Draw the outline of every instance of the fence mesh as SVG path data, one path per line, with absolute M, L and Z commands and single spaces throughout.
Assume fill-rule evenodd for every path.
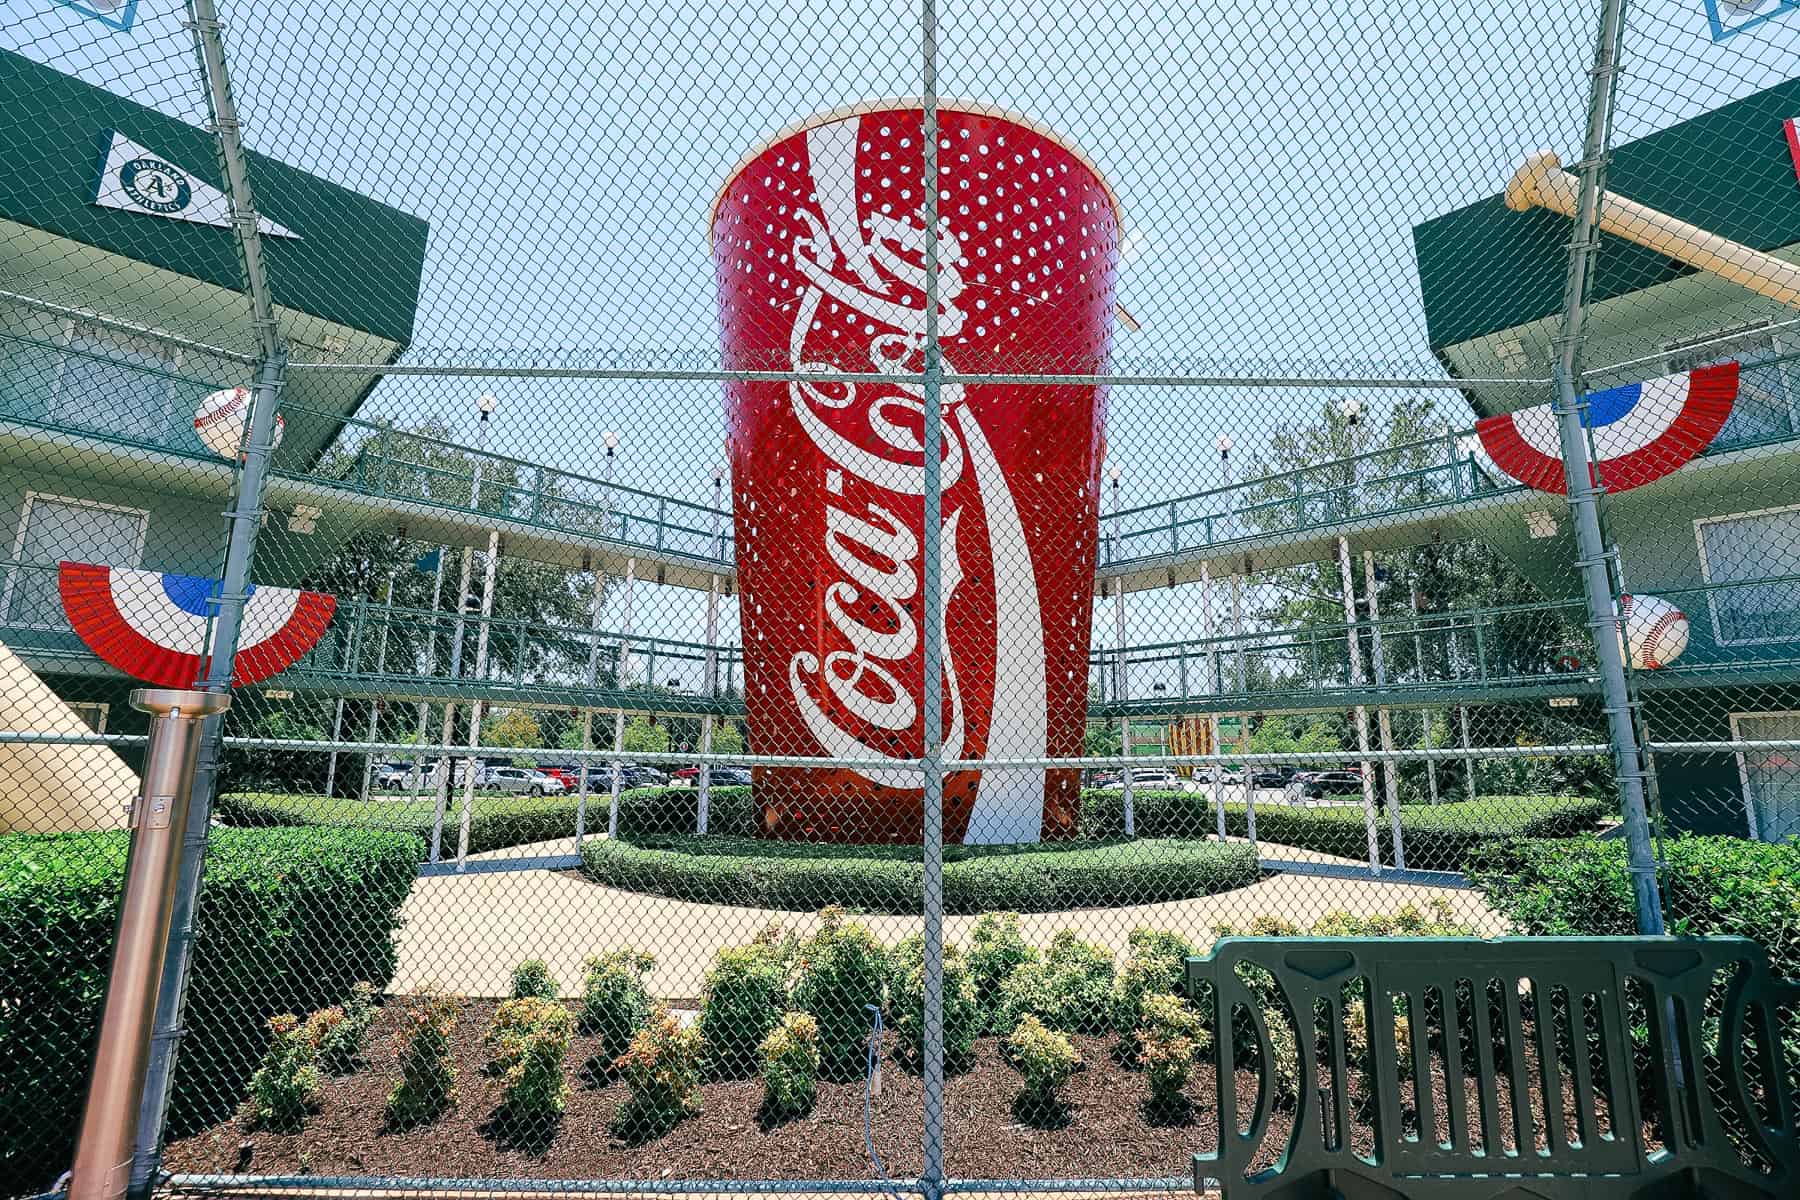
M 1364 1156 L 1437 1120 L 1441 1141 L 1562 1153 L 1555 1066 L 1586 1085 L 1607 1070 L 1597 997 L 1500 981 L 1390 999 L 1362 977 L 1322 1015 L 1296 1009 L 1292 978 L 1242 975 L 1259 1011 L 1191 989 L 1184 964 L 1223 936 L 1632 934 L 1653 915 L 1675 933 L 1746 935 L 1796 977 L 1800 714 L 1796 476 L 1800 107 L 1791 6 L 1678 0 L 1630 6 L 1608 68 L 1612 6 L 1551 0 L 1514 11 L 1348 5 L 808 4 L 277 6 L 29 0 L 0 21 L 0 554 L 0 1192 L 41 1193 L 69 1166 L 106 980 L 146 727 L 133 687 L 231 686 L 196 785 L 201 870 L 182 1009 L 160 1012 L 135 1182 L 187 1189 L 359 1185 L 937 1189 L 947 1180 L 1167 1189 L 1252 1127 L 1266 1167 L 1302 1129 L 1298 1096 L 1352 1086 L 1338 1137 Z M 1800 1016 L 1790 1000 L 1761 1034 L 1711 1020 L 1741 1002 L 1724 977 L 1695 1022 L 1695 1068 L 1734 1117 L 1735 1163 L 1772 1179 L 1800 1085 Z M 1430 1101 L 1462 1090 L 1508 986 L 1536 1046 L 1493 1049 L 1518 1125 Z M 1601 1081 L 1642 1143 L 1679 1141 L 1642 1059 L 1666 1018 L 1639 995 L 1630 1010 L 1642 1079 Z M 1429 1059 L 1388 1126 L 1373 1118 L 1377 1030 Z M 1654 837 L 1654 909 L 1634 910 L 1631 833 Z M 1763 1039 L 1747 1086 L 1728 1042 Z

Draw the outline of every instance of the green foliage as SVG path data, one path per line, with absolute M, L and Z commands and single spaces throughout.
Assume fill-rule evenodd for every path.
M 572 1037 L 572 1023 L 568 1010 L 556 1002 L 532 996 L 504 1002 L 497 1011 L 488 1037 L 493 1045 L 504 1014 L 512 1010 L 497 1041 L 505 1048 L 495 1057 L 505 1063 L 500 1069 L 502 1080 L 502 1108 L 510 1120 L 541 1121 L 561 1115 L 569 1093 L 562 1066 Z
M 818 1079 L 821 1069 L 818 1025 L 808 1013 L 786 1013 L 759 1043 L 760 1073 L 765 1089 L 764 1111 L 776 1118 L 800 1116 L 810 1112 L 816 1100 Z
M 1014 912 L 994 912 L 984 914 L 975 922 L 966 959 L 986 1029 L 993 1027 L 1002 983 L 1020 966 L 1038 960 L 1038 950 L 1024 940 L 1020 927 L 1019 915 Z
M 760 1048 L 785 1014 L 792 944 L 783 938 L 778 926 L 772 926 L 758 940 L 747 946 L 721 948 L 708 972 L 698 1025 L 704 1042 L 707 1071 L 718 1078 L 742 1078 L 755 1070 Z
M 504 1074 L 522 1058 L 527 1040 L 535 1030 L 568 1021 L 567 1009 L 554 1000 L 536 996 L 526 996 L 507 1000 L 498 1005 L 483 1036 L 483 1043 L 489 1053 L 488 1070 L 496 1074 Z
M 200 899 L 201 922 L 189 976 L 185 1023 L 191 1030 L 178 1061 L 171 1119 L 175 1137 L 223 1118 L 236 1106 L 268 1036 L 265 1021 L 281 1012 L 306 1013 L 344 1001 L 358 980 L 384 985 L 392 978 L 400 906 L 413 883 L 423 846 L 414 838 L 367 830 L 213 830 Z M 32 1097 L 0 1124 L 0 1195 L 43 1191 L 67 1165 L 80 1113 L 118 919 L 128 837 L 126 832 L 0 835 L 0 1095 Z
M 1051 1029 L 1074 1033 L 1102 1033 L 1112 1027 L 1115 1007 L 1113 994 L 1114 970 L 1112 957 L 1104 948 L 1083 941 L 1071 930 L 1058 931 L 1043 959 L 1020 966 L 1001 986 L 998 1016 L 1001 1028 L 1015 1028 L 1027 1017 L 1034 1017 Z
M 631 1099 L 615 1116 L 615 1132 L 633 1141 L 662 1134 L 685 1116 L 700 1111 L 701 1045 L 698 1032 L 684 1027 L 667 1009 L 658 1009 L 646 1024 L 635 1033 L 625 1054 L 616 1063 L 631 1092 Z
M 293 1014 L 281 1014 L 268 1020 L 269 1041 L 262 1064 L 252 1075 L 248 1085 L 252 1115 L 260 1126 L 279 1132 L 296 1132 L 317 1102 L 323 1078 L 316 1064 L 316 1048 L 309 1032 Z
M 669 753 L 671 740 L 668 728 L 665 724 L 653 724 L 647 716 L 637 715 L 627 721 L 623 731 L 622 750 L 632 753 Z
M 1256 916 L 1247 927 L 1241 929 L 1229 923 L 1215 924 L 1212 929 L 1215 938 L 1242 935 L 1262 937 L 1377 937 L 1400 936 L 1435 937 L 1480 937 L 1480 931 L 1474 926 L 1458 920 L 1451 905 L 1440 897 L 1429 900 L 1425 911 L 1408 902 L 1392 913 L 1358 914 L 1343 910 L 1331 910 L 1304 929 L 1286 918 L 1267 914 Z
M 799 948 L 793 1002 L 814 1017 L 818 1024 L 823 1069 L 829 1079 L 854 1078 L 861 1069 L 864 1047 L 872 1025 L 867 1005 L 884 1006 L 888 967 L 887 953 L 864 924 L 845 920 L 841 909 L 827 908 L 820 913 L 821 927 Z
M 309 1038 L 316 1047 L 320 1067 L 333 1074 L 343 1074 L 354 1070 L 361 1060 L 364 1038 L 376 1015 L 373 985 L 364 980 L 353 985 L 350 994 L 342 1006 L 332 1006 L 313 1013 L 307 1020 L 306 1027 Z
M 712 752 L 719 754 L 738 754 L 744 752 L 746 743 L 741 729 L 736 723 L 729 721 L 720 721 L 715 724 L 712 737 Z
M 1776 977 L 1800 978 L 1800 842 L 1771 844 L 1734 837 L 1677 837 L 1663 842 L 1663 898 L 1671 932 L 1684 936 L 1735 935 L 1751 939 L 1766 948 Z M 1492 849 L 1474 864 L 1470 877 L 1489 905 L 1509 920 L 1517 932 L 1535 935 L 1616 935 L 1636 932 L 1625 841 L 1584 838 L 1570 841 L 1523 841 Z
M 513 970 L 511 976 L 511 997 L 515 999 L 531 997 L 555 1000 L 559 993 L 559 988 L 546 962 L 535 958 L 522 961 Z
M 1015 1105 L 1022 1116 L 1040 1120 L 1050 1118 L 1062 1109 L 1058 1092 L 1082 1066 L 1082 1060 L 1067 1036 L 1048 1027 L 1035 1016 L 1025 1015 L 1006 1039 L 1007 1056 L 1023 1077 L 1023 1090 Z
M 987 1025 L 986 1015 L 979 1002 L 972 974 L 956 947 L 946 944 L 943 962 L 943 1034 L 946 1069 L 963 1070 L 973 1063 L 973 1045 Z M 893 951 L 892 1002 L 895 1026 L 904 1049 L 914 1064 L 924 1063 L 924 951 L 922 935 L 913 935 L 903 940 Z
M 498 710 L 482 725 L 481 743 L 485 746 L 500 748 L 534 749 L 545 745 L 543 731 L 537 719 L 529 710 L 521 709 Z M 513 766 L 528 767 L 535 765 L 535 760 L 520 757 L 513 759 Z
M 649 1020 L 654 1008 L 645 985 L 644 976 L 655 964 L 654 956 L 633 950 L 623 949 L 587 958 L 584 963 L 584 975 L 579 1027 L 583 1034 L 599 1036 L 602 1056 L 611 1061 L 624 1051 L 637 1031 Z
M 1614 809 L 1612 802 L 1572 796 L 1495 796 L 1474 801 L 1401 806 L 1401 824 L 1409 868 L 1460 870 L 1468 856 L 1479 847 L 1517 837 L 1572 837 L 1590 830 Z M 1361 807 L 1297 808 L 1278 803 L 1257 805 L 1258 839 L 1358 860 L 1367 860 L 1365 818 Z M 1195 792 L 1137 790 L 1133 796 L 1139 838 L 1198 838 L 1216 831 L 1216 811 L 1208 788 Z M 1123 803 L 1120 791 L 1083 791 L 1082 836 L 1111 839 L 1123 835 Z M 1247 813 L 1242 803 L 1225 805 L 1228 836 L 1247 836 Z M 1383 863 L 1392 864 L 1391 832 L 1385 814 L 1377 825 Z
M 698 902 L 802 911 L 836 903 L 869 912 L 918 913 L 923 901 L 923 868 L 919 847 L 825 845 L 686 833 L 595 839 L 583 845 L 584 873 L 609 886 Z M 1262 878 L 1253 849 L 1244 844 L 1192 841 L 1141 841 L 1128 844 L 1061 843 L 947 847 L 944 883 L 946 910 L 957 915 L 995 911 L 1042 912 L 1204 896 L 1249 885 Z
M 1190 1080 L 1199 1049 L 1198 1041 L 1191 1036 L 1163 1031 L 1147 1031 L 1141 1038 L 1140 1058 L 1148 1081 L 1151 1109 L 1160 1112 L 1176 1111 L 1186 1106 L 1182 1092 Z
M 410 998 L 401 1029 L 396 1038 L 399 1052 L 400 1077 L 388 1095 L 385 1111 L 389 1127 L 402 1130 L 433 1120 L 454 1101 L 457 1072 L 450 1060 L 449 1039 L 459 1017 L 458 999 L 426 988 Z
M 1152 996 L 1181 991 L 1187 958 L 1196 952 L 1191 943 L 1176 933 L 1139 928 L 1132 931 L 1128 938 L 1128 955 L 1118 974 L 1114 995 L 1114 1029 L 1126 1040 L 1126 1054 L 1135 1056 L 1138 1050 L 1137 1033 L 1144 1023 L 1144 1005 Z
M 221 791 L 304 786 L 323 787 L 325 780 L 325 761 L 319 753 L 300 750 L 245 750 L 226 747 L 221 760 L 219 785 Z M 323 704 L 303 705 L 291 710 L 266 710 L 257 714 L 241 732 L 246 736 L 275 740 L 306 741 L 324 741 L 329 724 L 328 706 Z

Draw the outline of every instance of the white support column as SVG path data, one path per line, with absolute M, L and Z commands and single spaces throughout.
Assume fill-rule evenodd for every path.
M 1426 682 L 1424 671 L 1424 644 L 1421 629 L 1419 591 L 1416 578 L 1409 580 L 1410 606 L 1414 621 L 1413 639 L 1420 683 Z M 1439 803 L 1438 783 L 1434 758 L 1426 758 L 1425 764 L 1429 801 L 1433 806 Z M 1421 731 L 1421 748 L 1429 750 L 1432 730 L 1432 709 L 1420 709 Z
M 381 626 L 375 663 L 376 675 L 384 674 L 386 649 L 389 639 L 395 581 L 397 570 L 391 570 L 387 580 Z M 379 716 L 384 702 L 380 698 L 371 699 L 369 717 L 365 741 L 375 743 L 379 730 Z M 372 753 L 365 753 L 359 799 L 366 801 L 370 797 L 374 757 Z
M 1206 666 L 1208 691 L 1215 699 L 1222 694 L 1222 686 L 1213 607 L 1213 589 L 1209 565 L 1204 560 L 1201 565 L 1201 603 L 1203 636 L 1206 641 Z M 1209 769 L 1211 795 L 1216 814 L 1216 830 L 1218 839 L 1223 843 L 1228 835 L 1223 795 L 1222 764 L 1214 760 Z M 1221 720 L 1216 705 L 1208 717 L 1209 739 L 1209 752 L 1216 755 L 1221 751 Z
M 717 698 L 718 657 L 717 653 L 718 617 L 721 577 L 712 575 L 709 582 L 705 628 L 704 691 L 710 703 Z M 709 831 L 711 766 L 703 763 L 700 767 L 696 782 L 698 791 L 697 804 L 697 832 L 704 835 Z M 711 754 L 715 717 L 710 713 L 702 717 L 700 735 L 700 754 Z
M 327 774 L 324 787 L 325 796 L 330 797 L 334 792 L 339 753 L 335 749 L 329 752 Z M 340 697 L 334 702 L 334 712 L 331 735 L 331 741 L 335 744 L 341 740 L 344 709 L 345 701 Z
M 456 705 L 453 699 L 445 702 L 434 788 L 435 798 L 430 860 L 435 863 L 441 860 L 442 832 L 454 777 L 447 749 L 452 743 Z M 453 682 L 461 677 L 464 637 L 474 552 L 473 547 L 464 546 L 456 595 L 456 616 L 452 632 L 449 677 Z
M 1382 634 L 1380 623 L 1379 592 L 1373 552 L 1366 549 L 1363 553 L 1364 582 L 1371 626 L 1371 653 L 1375 683 L 1378 690 L 1386 691 L 1387 677 Z M 1406 866 L 1401 824 L 1398 790 L 1398 763 L 1391 758 L 1384 760 L 1381 767 L 1384 784 L 1384 795 L 1394 848 L 1396 870 L 1404 870 Z M 1381 750 L 1389 754 L 1395 749 L 1390 710 L 1383 704 L 1376 710 Z
M 596 688 L 599 656 L 600 629 L 603 619 L 603 604 L 605 585 L 604 574 L 595 567 L 593 574 L 593 589 L 590 622 L 590 645 L 585 676 L 586 687 L 590 693 Z M 575 826 L 575 848 L 579 855 L 584 840 L 586 811 L 590 787 L 591 762 L 584 758 L 579 765 L 578 782 L 578 802 Z M 593 709 L 584 707 L 582 711 L 582 747 L 584 751 L 592 749 Z
M 1126 618 L 1123 579 L 1113 580 L 1114 594 L 1114 699 L 1123 708 L 1129 698 L 1128 669 L 1126 658 Z M 1135 837 L 1134 785 L 1131 768 L 1126 766 L 1121 771 L 1124 829 L 1126 837 Z M 1130 713 L 1123 711 L 1120 718 L 1121 755 L 1129 759 L 1133 754 Z
M 1236 674 L 1235 685 L 1236 693 L 1241 699 L 1247 691 L 1246 660 L 1244 642 L 1242 593 L 1243 576 L 1235 571 L 1231 577 L 1231 604 Z M 1258 846 L 1253 772 L 1247 761 L 1240 759 L 1240 767 L 1246 812 L 1246 835 L 1254 850 Z M 1238 750 L 1241 755 L 1248 752 L 1249 741 L 1248 712 L 1240 711 L 1236 714 L 1238 722 Z
M 1466 798 L 1472 801 L 1478 798 L 1476 774 L 1476 759 L 1471 755 L 1465 758 L 1466 786 Z M 1462 747 L 1466 752 L 1472 746 L 1467 705 L 1459 705 L 1460 730 Z
M 617 689 L 623 692 L 629 671 L 631 636 L 633 629 L 633 608 L 636 564 L 634 558 L 628 559 L 622 594 L 622 624 L 617 663 Z M 611 771 L 608 828 L 608 837 L 617 839 L 620 797 L 622 788 L 622 761 L 615 757 Z M 622 754 L 625 726 L 625 713 L 622 708 L 616 712 L 613 750 Z
M 1337 538 L 1343 606 L 1346 620 L 1350 684 L 1353 690 L 1361 688 L 1364 682 L 1361 652 L 1357 632 L 1355 594 L 1349 546 L 1346 537 Z M 1370 761 L 1365 757 L 1360 761 L 1368 853 L 1371 873 L 1381 874 L 1376 802 Z M 1368 714 L 1365 705 L 1356 704 L 1354 713 L 1359 750 L 1366 756 L 1370 746 Z
M 460 810 L 457 861 L 459 871 L 465 867 L 472 820 L 472 811 L 478 771 L 474 749 L 480 746 L 480 729 L 486 703 L 478 696 L 471 705 L 469 738 L 471 753 L 468 758 Z M 474 675 L 478 689 L 483 686 L 489 649 L 497 568 L 500 551 L 498 531 L 490 531 L 484 571 L 481 612 Z

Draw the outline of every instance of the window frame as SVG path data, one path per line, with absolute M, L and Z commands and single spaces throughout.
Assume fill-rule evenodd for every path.
M 1782 324 L 1766 318 L 1737 325 L 1720 328 L 1692 337 L 1667 341 L 1662 344 L 1662 370 L 1671 374 L 1695 367 L 1692 361 L 1698 354 L 1710 362 L 1736 357 L 1733 352 L 1754 338 L 1764 341 L 1780 374 L 1786 406 L 1790 437 L 1800 436 L 1800 382 L 1782 359 L 1800 349 L 1800 344 Z M 1741 445 L 1766 444 L 1769 439 L 1763 439 Z M 1719 353 L 1708 353 L 1715 348 Z
M 21 556 L 30 525 L 34 505 L 40 501 L 80 508 L 133 514 L 137 516 L 137 530 L 130 568 L 141 568 L 151 510 L 144 508 L 28 489 L 23 497 L 7 568 L 4 586 L 0 588 L 0 624 L 20 629 L 67 631 L 67 621 L 55 624 L 37 623 L 12 619 L 11 608 L 21 567 L 51 565 L 55 564 L 25 563 Z
M 1733 753 L 1738 767 L 1742 800 L 1744 805 L 1747 832 L 1749 840 L 1764 842 L 1756 815 L 1749 777 L 1746 753 L 1740 750 Z M 1783 709 L 1779 710 L 1753 710 L 1728 713 L 1731 741 L 1736 742 L 1755 740 L 1744 736 L 1742 725 L 1744 719 L 1764 717 L 1800 717 L 1800 710 Z
M 105 734 L 110 710 L 110 703 L 95 701 L 65 701 L 68 706 L 86 721 L 83 710 L 93 710 L 98 718 L 97 723 L 87 722 L 96 734 Z
M 101 323 L 71 316 L 63 319 L 52 388 L 45 410 L 49 422 L 66 424 L 83 432 L 137 443 L 147 441 L 162 447 L 170 443 L 179 388 L 177 378 L 185 363 L 183 347 L 159 336 L 161 331 L 152 329 L 140 335 L 112 329 Z M 72 422 L 58 407 L 74 390 L 65 381 L 70 359 L 81 354 L 71 345 L 78 332 L 107 341 L 117 350 L 134 350 L 138 347 L 146 347 L 163 358 L 165 368 L 172 377 L 166 380 L 168 392 L 161 416 L 162 436 L 143 436 L 114 427 Z
M 1705 527 L 1743 519 L 1800 511 L 1800 503 L 1795 503 L 1739 512 L 1695 518 L 1693 524 L 1702 580 L 1707 590 L 1706 597 L 1715 643 L 1720 646 L 1740 646 L 1790 643 L 1796 639 L 1787 637 L 1753 637 L 1727 638 L 1723 633 L 1716 601 L 1715 585 L 1705 535 Z M 1754 583 L 1754 580 L 1730 581 L 1730 583 Z M 1799 570 L 1783 573 L 1783 575 L 1800 575 Z

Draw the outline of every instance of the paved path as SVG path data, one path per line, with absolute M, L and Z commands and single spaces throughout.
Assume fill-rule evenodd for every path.
M 524 870 L 429 876 L 417 880 L 405 905 L 395 990 L 404 992 L 432 980 L 447 990 L 473 996 L 505 995 L 512 967 L 525 958 L 544 958 L 568 995 L 578 990 L 584 956 L 624 947 L 646 950 L 658 959 L 649 983 L 656 996 L 684 999 L 698 997 L 707 967 L 718 948 L 748 942 L 773 919 L 804 934 L 817 925 L 812 915 L 678 901 L 600 886 L 571 871 Z M 1205 943 L 1217 923 L 1246 926 L 1258 915 L 1280 916 L 1303 926 L 1336 909 L 1369 916 L 1442 898 L 1458 918 L 1490 934 L 1504 932 L 1503 922 L 1472 891 L 1402 882 L 1279 874 L 1246 888 L 1209 897 L 1126 907 L 1028 915 L 1021 919 L 1028 938 L 1044 945 L 1058 929 L 1070 928 L 1118 953 L 1124 950 L 1128 933 L 1139 925 L 1173 929 Z M 920 917 L 873 916 L 861 919 L 890 944 L 922 928 Z M 573 838 L 473 856 L 484 862 L 573 852 Z M 948 917 L 945 936 L 958 943 L 966 939 L 975 917 Z M 1264 844 L 1265 856 L 1331 862 L 1330 857 Z

